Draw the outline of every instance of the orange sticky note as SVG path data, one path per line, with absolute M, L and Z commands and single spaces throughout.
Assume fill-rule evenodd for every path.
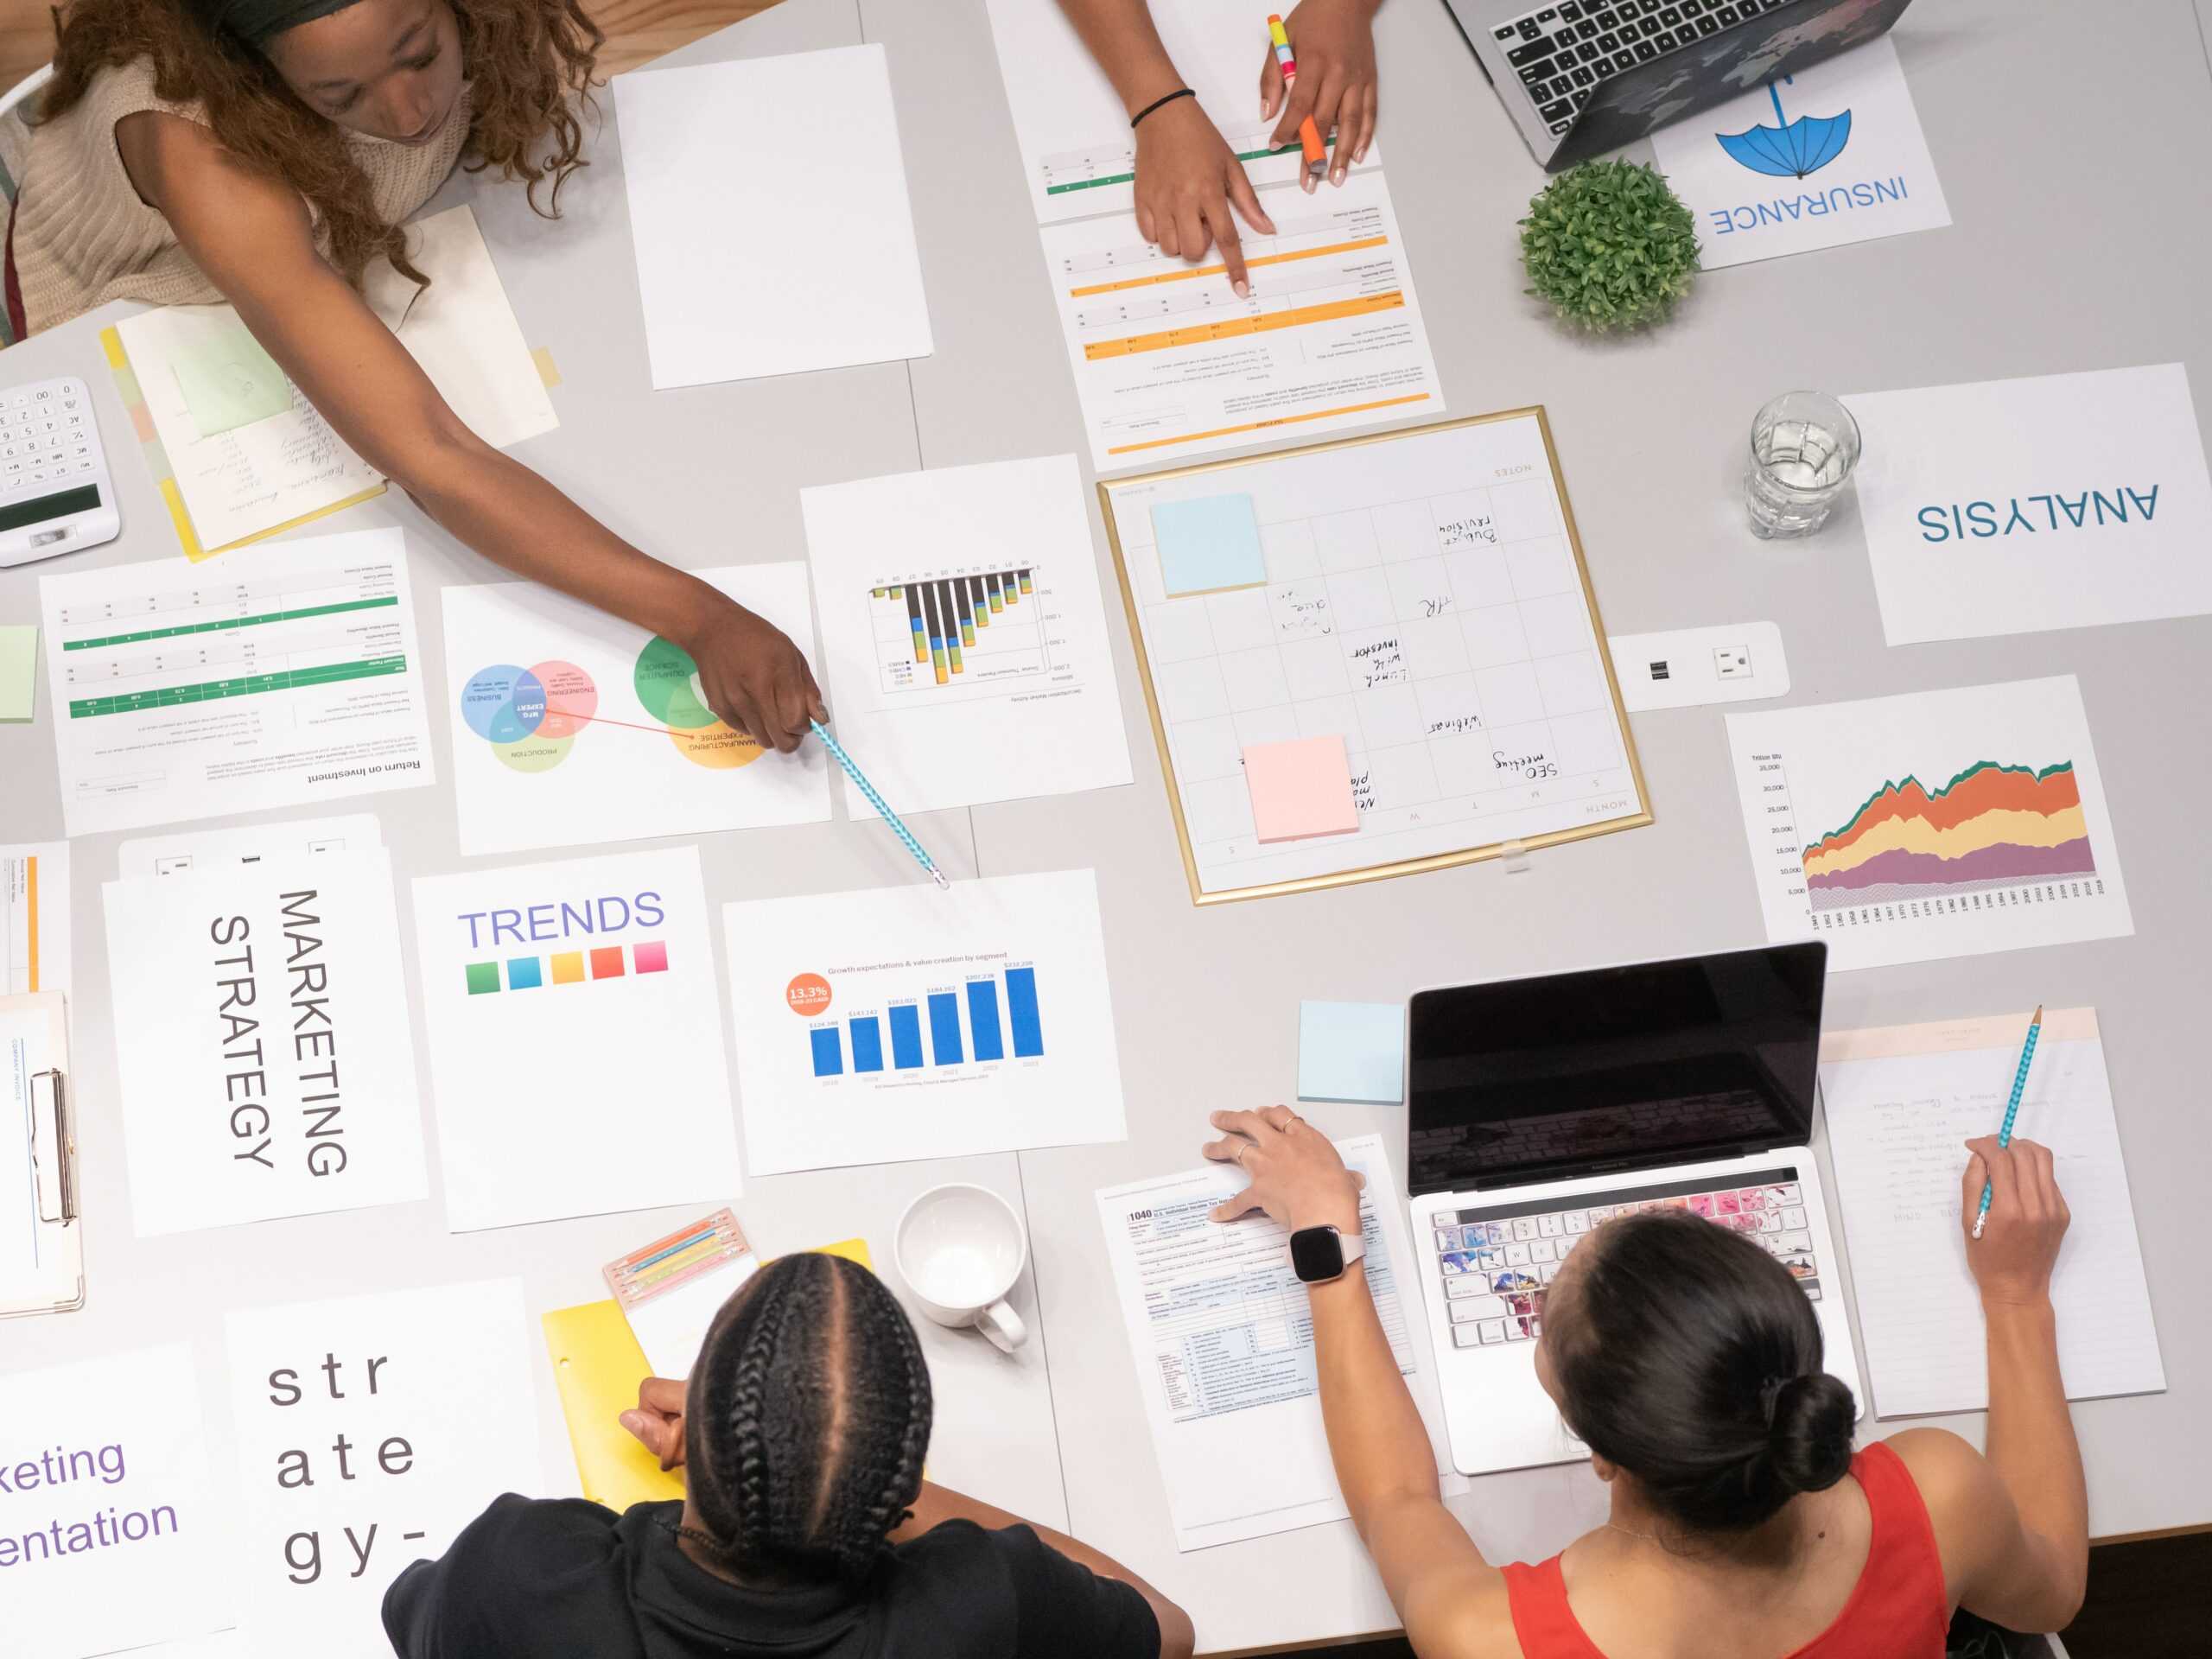
M 1242 753 L 1258 840 L 1263 843 L 1353 832 L 1358 829 L 1358 815 L 1352 796 L 1348 755 L 1340 734 L 1247 747 Z

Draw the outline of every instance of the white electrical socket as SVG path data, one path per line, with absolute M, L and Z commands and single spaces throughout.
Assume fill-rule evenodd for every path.
M 1630 712 L 1777 697 L 1789 692 L 1789 682 L 1779 629 L 1769 621 L 1615 637 L 1608 639 L 1624 705 Z

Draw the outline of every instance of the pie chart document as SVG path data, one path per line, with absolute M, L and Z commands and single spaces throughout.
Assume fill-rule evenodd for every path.
M 679 645 L 534 583 L 502 583 L 442 589 L 448 688 L 461 853 L 476 855 L 830 820 L 827 754 L 812 741 L 788 757 L 762 748 L 708 708 L 691 656 Z M 696 570 L 698 577 L 780 629 L 815 661 L 806 564 L 794 562 Z

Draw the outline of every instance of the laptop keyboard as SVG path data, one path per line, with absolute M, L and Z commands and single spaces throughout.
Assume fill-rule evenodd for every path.
M 1598 1225 L 1618 1216 L 1658 1210 L 1682 1210 L 1753 1238 L 1783 1262 L 1812 1300 L 1820 1300 L 1821 1265 L 1816 1259 L 1797 1170 L 1781 1166 L 1731 1178 L 1729 1185 L 1714 1186 L 1711 1178 L 1679 1180 L 1550 1199 L 1440 1212 L 1433 1218 L 1436 1269 L 1441 1275 L 1456 1347 L 1467 1348 L 1532 1340 L 1541 1333 L 1544 1294 L 1572 1249 Z
M 1529 99 L 1553 135 L 1564 135 L 1600 82 L 1761 14 L 1778 10 L 1790 0 L 1571 0 L 1566 4 L 1545 5 L 1493 30 Z

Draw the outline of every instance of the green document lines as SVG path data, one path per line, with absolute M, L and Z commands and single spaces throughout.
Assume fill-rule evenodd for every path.
M 408 663 L 404 654 L 374 658 L 221 679 L 143 692 L 71 701 L 68 712 L 72 719 L 145 711 L 157 708 L 303 688 L 353 679 L 405 673 Z
M 89 650 L 232 629 L 295 620 L 343 613 L 394 607 L 399 602 L 395 595 L 377 597 L 252 615 L 149 629 L 116 635 L 64 642 L 63 650 L 70 652 Z

